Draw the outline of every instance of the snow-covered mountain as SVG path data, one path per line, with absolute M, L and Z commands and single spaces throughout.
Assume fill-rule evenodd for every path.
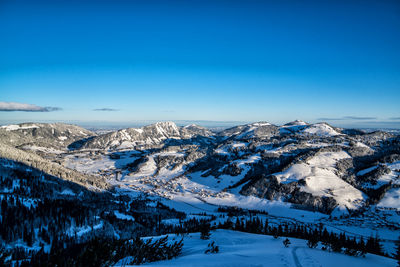
M 259 122 L 236 126 L 219 132 L 213 132 L 204 127 L 193 125 L 178 127 L 174 122 L 161 122 L 139 128 L 129 128 L 98 135 L 74 125 L 30 123 L 0 127 L 0 165 L 7 174 L 7 180 L 0 189 L 5 194 L 14 194 L 30 203 L 42 203 L 42 195 L 35 194 L 35 190 L 55 191 L 54 197 L 69 200 L 81 192 L 94 191 L 97 199 L 109 200 L 115 196 L 118 209 L 105 212 L 99 204 L 88 202 L 97 212 L 90 219 L 91 226 L 76 226 L 72 220 L 68 229 L 64 229 L 68 235 L 88 233 L 101 228 L 105 236 L 125 235 L 125 230 L 118 230 L 118 219 L 127 220 L 140 229 L 154 229 L 154 224 L 144 225 L 148 221 L 131 208 L 139 207 L 146 218 L 148 206 L 140 204 L 142 198 L 159 203 L 152 207 L 157 214 L 160 208 L 166 208 L 169 218 L 180 221 L 181 213 L 210 213 L 215 223 L 220 222 L 218 207 L 229 207 L 260 212 L 265 218 L 279 224 L 324 225 L 332 231 L 343 231 L 356 237 L 362 236 L 366 238 L 376 231 L 385 238 L 389 251 L 393 250 L 393 234 L 400 230 L 400 135 L 380 131 L 367 133 L 360 130 L 336 128 L 325 123 L 311 124 L 299 120 L 278 126 L 265 122 Z M 33 172 L 35 176 L 34 183 L 26 182 L 23 178 Z M 14 176 L 20 177 L 17 182 L 11 182 Z M 47 181 L 54 184 L 48 187 L 43 185 Z M 90 200 L 92 193 L 84 193 Z M 70 186 L 71 182 L 81 187 Z
M 259 122 L 237 126 L 215 133 L 203 127 L 195 125 L 179 127 L 174 122 L 161 122 L 139 128 L 129 128 L 96 136 L 91 132 L 77 126 L 60 124 L 26 124 L 2 126 L 0 130 L 1 140 L 11 147 L 34 150 L 50 157 L 52 151 L 36 149 L 45 146 L 55 149 L 64 149 L 68 147 L 70 152 L 63 156 L 56 152 L 57 161 L 70 168 L 89 174 L 107 174 L 114 178 L 114 172 L 123 173 L 123 182 L 138 185 L 151 183 L 155 187 L 166 183 L 175 188 L 176 184 L 183 183 L 179 188 L 190 191 L 194 198 L 200 196 L 191 189 L 202 186 L 202 195 L 212 196 L 220 194 L 231 194 L 236 197 L 255 197 L 268 200 L 289 202 L 300 208 L 313 209 L 326 213 L 334 211 L 358 210 L 372 203 L 392 207 L 399 203 L 396 199 L 399 172 L 397 163 L 400 159 L 399 136 L 383 132 L 365 133 L 359 130 L 348 130 L 335 128 L 325 123 L 311 124 L 297 120 L 278 127 L 267 122 Z M 178 191 L 165 189 L 160 194 L 178 194 Z M 379 171 L 364 172 L 363 169 L 375 168 Z
M 310 125 L 303 130 L 302 131 L 303 134 L 315 135 L 324 137 L 328 137 L 335 136 L 340 134 L 341 133 L 334 128 L 326 123 L 318 123 L 316 124 Z
M 196 136 L 202 136 L 207 137 L 212 136 L 212 132 L 205 128 L 195 125 L 191 125 L 183 127 L 178 127 L 174 122 L 160 122 L 139 128 L 132 128 L 124 129 L 98 136 L 86 142 L 83 148 L 92 149 L 123 149 L 144 147 L 148 147 L 161 144 L 167 140 L 176 139 L 189 139 Z
M 50 152 L 56 153 L 63 150 L 67 150 L 72 148 L 79 147 L 79 144 L 86 141 L 97 134 L 83 128 L 75 125 L 59 123 L 21 123 L 23 124 L 0 126 L 0 143 L 4 143 L 27 150 Z
M 185 126 L 180 129 L 182 139 L 183 138 L 191 138 L 195 136 L 199 136 L 210 137 L 214 135 L 215 134 L 208 129 L 204 127 L 195 124 L 191 124 L 186 126 Z
M 229 138 L 237 139 L 238 140 L 242 139 L 257 138 L 267 138 L 275 135 L 278 134 L 278 127 L 267 122 L 255 122 L 257 123 L 253 123 L 244 125 L 236 126 L 222 131 L 218 134 Z
M 168 184 L 175 188 L 175 183 L 183 183 L 179 188 L 190 191 L 201 184 L 204 194 L 211 196 L 221 193 L 227 194 L 231 192 L 236 197 L 255 197 L 268 200 L 289 202 L 300 208 L 313 209 L 326 213 L 334 211 L 358 210 L 371 203 L 379 203 L 389 190 L 393 196 L 398 181 L 395 177 L 398 173 L 395 167 L 384 169 L 391 173 L 392 179 L 385 179 L 371 174 L 357 175 L 360 171 L 380 164 L 384 166 L 397 166 L 396 162 L 400 159 L 398 143 L 399 137 L 392 134 L 377 132 L 368 134 L 358 130 L 353 131 L 335 128 L 325 123 L 311 124 L 298 120 L 278 127 L 267 122 L 260 122 L 237 126 L 215 133 L 196 125 L 178 127 L 172 122 L 162 122 L 139 128 L 128 128 L 93 137 L 85 141 L 79 151 L 98 151 L 93 153 L 102 153 L 105 149 L 118 156 L 117 161 L 114 156 L 101 156 L 101 161 L 86 154 L 77 156 L 67 155 L 63 161 L 66 166 L 88 173 L 105 172 L 101 165 L 108 166 L 106 173 L 121 172 L 125 183 L 133 183 L 137 186 L 150 183 L 155 187 Z M 180 192 L 172 190 L 160 190 L 160 194 L 176 194 Z M 207 142 L 198 142 L 199 138 L 207 139 Z M 194 198 L 199 196 L 193 192 Z

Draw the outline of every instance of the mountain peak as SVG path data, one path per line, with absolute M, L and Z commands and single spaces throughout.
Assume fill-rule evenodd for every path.
M 158 130 L 157 131 L 164 135 L 168 136 L 175 135 L 179 135 L 179 129 L 175 123 L 171 121 L 166 121 L 164 122 L 158 122 L 154 124 L 147 126 L 148 128 L 154 127 Z
M 205 128 L 196 124 L 190 124 L 183 127 L 184 128 Z
M 255 122 L 248 125 L 258 127 L 265 126 L 271 126 L 272 124 L 268 122 L 262 121 L 258 122 Z
M 284 124 L 284 126 L 299 126 L 308 125 L 310 124 L 304 121 L 300 120 L 297 119 L 297 120 Z
M 172 121 L 163 121 L 159 122 L 154 123 L 156 124 L 151 124 L 154 125 L 160 126 L 173 127 L 177 127 L 175 123 Z

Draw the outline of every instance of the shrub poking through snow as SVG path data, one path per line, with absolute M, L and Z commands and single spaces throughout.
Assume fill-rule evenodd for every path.
M 291 243 L 289 239 L 287 237 L 283 242 L 283 243 L 286 248 L 289 247 L 289 246 Z
M 214 243 L 216 242 L 212 241 L 213 242 L 209 243 L 205 252 L 205 254 L 214 253 L 218 253 L 219 251 L 219 246 Z

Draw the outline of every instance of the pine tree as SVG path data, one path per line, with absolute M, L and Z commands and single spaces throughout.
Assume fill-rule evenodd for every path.
M 211 234 L 210 233 L 210 224 L 204 222 L 201 226 L 200 233 L 201 233 L 200 238 L 203 240 L 207 240 L 209 239 Z
M 375 254 L 379 255 L 383 255 L 382 243 L 381 245 L 380 240 L 377 234 L 374 240 L 375 243 L 374 244 Z
M 371 235 L 367 241 L 366 247 L 366 251 L 373 254 L 382 255 L 382 245 L 380 244 L 378 236 L 375 237 L 375 238 L 372 236 Z
M 318 240 L 317 236 L 313 235 L 311 235 L 307 242 L 307 246 L 310 248 L 316 248 L 318 244 Z
M 268 219 L 265 220 L 264 229 L 264 234 L 268 234 L 269 232 L 269 224 Z
M 394 257 L 397 261 L 397 266 L 400 267 L 400 235 L 399 238 L 397 242 L 396 254 L 395 252 Z

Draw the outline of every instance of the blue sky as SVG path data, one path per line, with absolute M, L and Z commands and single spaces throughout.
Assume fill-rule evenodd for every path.
M 400 128 L 400 1 L 159 1 L 2 1 L 0 4 L 0 102 L 8 107 L 13 103 L 34 105 L 43 109 L 39 112 L 15 111 L 0 111 L 0 122 L 42 121 L 121 122 L 171 120 L 244 121 L 269 121 L 277 124 L 299 119 L 313 122 L 325 120 L 334 125 L 363 127 L 376 126 Z

